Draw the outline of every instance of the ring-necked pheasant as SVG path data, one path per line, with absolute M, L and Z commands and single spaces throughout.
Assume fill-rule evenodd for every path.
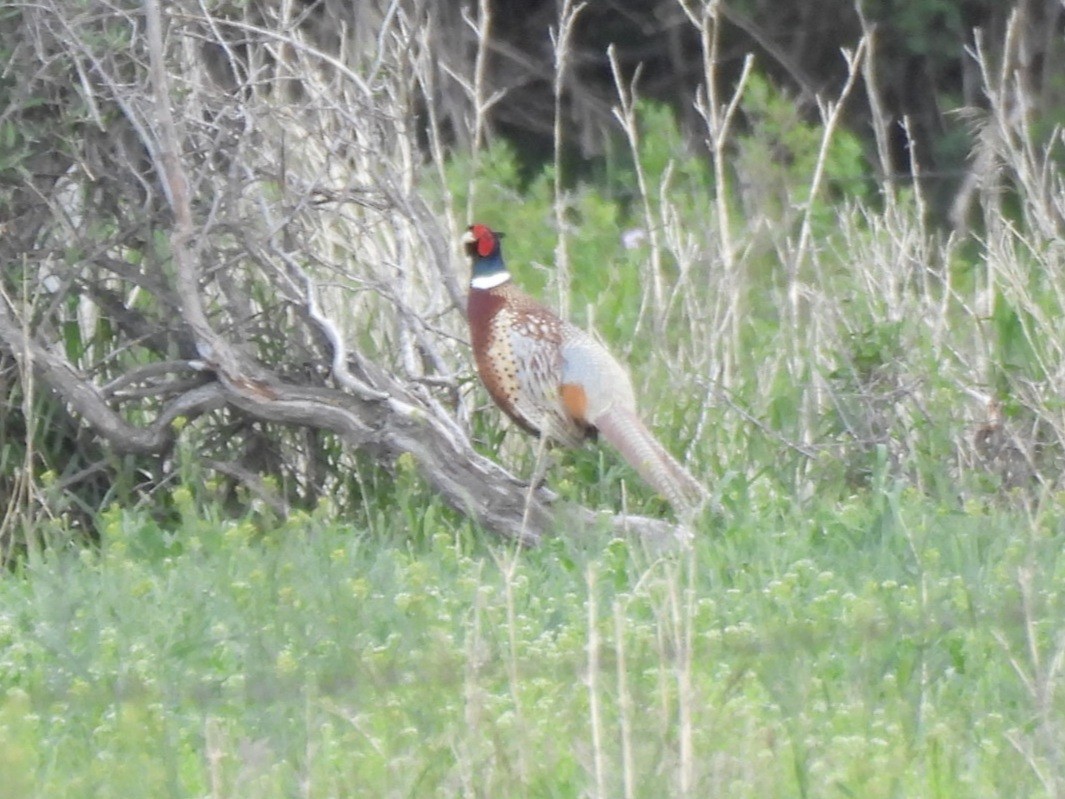
M 670 455 L 638 417 L 632 383 L 626 371 L 608 351 L 589 334 L 561 318 L 514 286 L 503 259 L 500 240 L 502 235 L 481 224 L 471 225 L 462 240 L 473 264 L 467 310 L 472 345 L 479 376 L 496 404 L 524 430 L 567 446 L 576 446 L 598 433 L 618 450 L 627 462 L 681 514 L 695 509 L 707 495 L 704 488 L 679 462 Z

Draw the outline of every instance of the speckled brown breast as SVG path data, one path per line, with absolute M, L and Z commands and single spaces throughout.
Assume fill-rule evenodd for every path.
M 521 427 L 534 434 L 545 434 L 562 444 L 577 445 L 592 431 L 588 426 L 571 417 L 564 405 L 561 388 L 563 324 L 556 316 L 508 283 L 488 290 L 470 290 L 468 312 L 473 350 L 479 374 L 493 400 Z

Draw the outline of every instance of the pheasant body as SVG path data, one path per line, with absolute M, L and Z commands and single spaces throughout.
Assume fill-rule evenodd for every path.
M 705 489 L 666 451 L 638 417 L 634 390 L 628 373 L 600 343 L 583 330 L 562 319 L 513 285 L 502 259 L 499 236 L 484 225 L 472 225 L 463 241 L 474 263 L 467 310 L 472 346 L 479 375 L 495 403 L 524 430 L 567 446 L 576 446 L 599 433 L 620 451 L 624 458 L 678 510 L 690 510 L 704 497 Z

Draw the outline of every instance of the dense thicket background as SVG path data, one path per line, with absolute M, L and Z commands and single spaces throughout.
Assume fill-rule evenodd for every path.
M 746 55 L 754 53 L 760 71 L 791 98 L 800 116 L 816 119 L 816 99 L 841 84 L 847 72 L 839 50 L 854 47 L 864 31 L 876 31 L 873 65 L 880 112 L 887 123 L 887 164 L 870 157 L 871 179 L 912 176 L 912 160 L 917 159 L 941 217 L 958 198 L 973 148 L 972 118 L 964 111 L 988 107 L 974 49 L 980 35 L 993 64 L 1000 65 L 1008 47 L 1009 65 L 1025 88 L 1026 109 L 1048 130 L 1061 121 L 1063 8 L 1054 0 L 929 2 L 822 0 L 789 4 L 753 0 L 722 2 L 718 75 L 724 87 L 736 81 Z M 602 155 L 615 131 L 610 111 L 617 95 L 605 50 L 613 44 L 627 76 L 640 67 L 640 94 L 669 104 L 697 144 L 701 127 L 691 101 L 705 78 L 698 31 L 689 24 L 681 4 L 674 1 L 620 2 L 590 2 L 574 24 L 570 74 L 565 104 L 571 145 L 584 157 Z M 550 30 L 557 28 L 558 2 L 493 3 L 496 42 L 489 60 L 491 87 L 507 90 L 489 116 L 495 128 L 518 143 L 519 152 L 531 159 L 551 157 L 553 129 L 553 50 Z M 846 108 L 846 124 L 873 154 L 875 120 L 868 96 L 859 94 Z M 1014 42 L 1006 41 L 1007 23 L 1015 15 Z M 899 123 L 909 119 L 909 136 Z
M 0 0 L 0 706 L 0 774 L 10 795 L 119 797 L 700 796 L 1065 796 L 1065 189 L 1062 173 L 1065 10 L 1060 0 L 511 2 L 134 0 Z M 491 407 L 471 368 L 463 312 L 467 268 L 456 241 L 474 219 L 501 228 L 516 281 L 601 338 L 631 369 L 647 422 L 713 493 L 714 507 L 681 522 L 605 447 L 553 452 L 545 486 L 527 487 L 536 449 Z
M 184 446 L 225 485 L 249 487 L 275 510 L 314 505 L 324 493 L 351 510 L 364 502 L 365 474 L 414 446 L 396 436 L 346 430 L 354 451 L 337 444 L 343 423 L 266 405 L 204 368 L 203 319 L 242 353 L 235 377 L 337 387 L 332 339 L 307 306 L 324 281 L 327 310 L 358 322 L 341 330 L 368 397 L 414 391 L 453 432 L 469 428 L 469 375 L 460 320 L 463 271 L 451 242 L 473 212 L 490 215 L 497 209 L 477 203 L 474 178 L 505 142 L 516 162 L 513 191 L 550 174 L 555 212 L 537 219 L 534 230 L 555 230 L 560 306 L 570 307 L 569 242 L 584 235 L 564 193 L 592 184 L 617 207 L 617 225 L 655 229 L 645 198 L 658 192 L 633 177 L 633 137 L 665 136 L 664 164 L 703 163 L 719 200 L 716 219 L 685 223 L 725 229 L 697 260 L 725 241 L 724 266 L 800 234 L 803 183 L 816 165 L 818 131 L 849 72 L 843 53 L 865 40 L 860 82 L 834 121 L 823 200 L 859 198 L 877 208 L 897 190 L 918 189 L 920 222 L 963 246 L 969 233 L 986 234 L 977 194 L 1024 179 L 993 166 L 1000 142 L 1030 155 L 1054 142 L 1063 91 L 1062 6 L 1053 0 L 891 3 L 832 0 L 787 5 L 739 0 L 706 5 L 678 2 L 485 2 L 479 4 L 403 2 L 175 5 L 167 10 L 161 57 L 171 80 L 162 88 L 150 79 L 144 12 L 137 3 L 7 3 L 2 13 L 0 208 L 6 301 L 2 483 L 10 523 L 37 507 L 90 528 L 92 513 L 112 500 L 146 500 L 175 477 L 176 447 Z M 741 103 L 717 143 L 708 107 L 723 102 L 743 79 Z M 441 463 L 423 456 L 417 466 L 455 507 L 464 505 L 461 485 L 433 479 Z M 175 205 L 163 165 L 170 147 L 189 190 Z M 171 265 L 172 234 L 187 240 L 186 274 Z M 174 102 L 177 131 L 167 135 L 157 113 L 160 102 Z M 659 296 L 664 242 L 653 236 L 651 256 Z M 619 83 L 630 124 L 619 125 Z M 201 420 L 182 434 L 174 426 L 189 417 Z M 576 232 L 559 229 L 569 213 Z

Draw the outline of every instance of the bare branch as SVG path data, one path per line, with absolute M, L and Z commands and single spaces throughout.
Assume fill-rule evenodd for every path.
M 128 423 L 109 407 L 99 391 L 74 370 L 66 359 L 42 347 L 31 338 L 27 337 L 14 315 L 8 298 L 4 297 L 0 304 L 0 338 L 5 348 L 28 369 L 35 371 L 46 385 L 59 393 L 74 411 L 110 442 L 118 451 L 145 454 L 159 453 L 170 447 L 174 434 L 169 424 L 179 416 L 191 416 L 220 405 L 222 395 L 216 383 L 188 391 L 168 406 L 149 427 L 137 427 Z

